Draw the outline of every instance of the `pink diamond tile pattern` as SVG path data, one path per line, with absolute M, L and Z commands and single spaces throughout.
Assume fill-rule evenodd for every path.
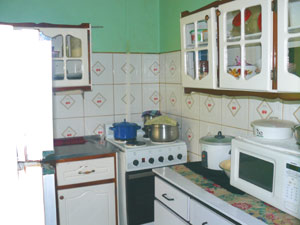
M 74 105 L 75 101 L 71 96 L 67 95 L 59 102 L 67 109 L 69 109 Z
M 158 75 L 160 70 L 159 65 L 157 62 L 155 62 L 150 66 L 150 70 L 154 75 Z
M 156 106 L 158 104 L 160 100 L 159 95 L 160 94 L 156 91 L 155 90 L 151 96 L 150 95 L 150 99 Z
M 191 129 L 189 128 L 186 133 L 186 136 L 189 142 L 191 142 L 193 138 L 193 133 Z
M 93 98 L 92 102 L 99 108 L 101 108 L 102 105 L 106 102 L 106 98 L 99 93 Z
M 127 94 L 125 94 L 121 99 L 126 105 L 127 103 Z M 130 104 L 132 104 L 135 100 L 134 96 L 131 94 L 130 95 Z
M 92 69 L 93 67 L 93 72 L 98 76 L 99 76 L 105 71 L 105 67 L 98 61 L 93 65 Z
M 256 109 L 258 113 L 262 119 L 267 119 L 273 112 L 272 108 L 271 108 L 267 102 L 263 101 L 262 101 L 260 105 L 256 108 L 258 109 Z
M 176 104 L 177 100 L 176 96 L 173 91 L 170 96 L 170 103 L 174 106 Z
M 298 108 L 294 113 L 294 115 L 298 122 L 300 123 L 300 105 Z
M 121 68 L 122 71 L 126 74 L 127 73 L 131 74 L 134 70 L 135 69 L 133 65 L 131 64 L 129 64 L 125 63 Z
M 241 108 L 241 107 L 238 101 L 236 101 L 238 100 L 234 98 L 229 102 L 228 106 L 227 104 L 229 110 L 231 113 L 233 117 L 235 117 L 237 113 L 238 113 Z
M 104 126 L 101 124 L 99 124 L 94 130 L 93 132 L 97 135 L 103 136 L 104 134 Z
M 208 96 L 205 101 L 204 103 L 206 108 L 207 108 L 208 112 L 211 112 L 213 109 L 215 105 L 215 103 L 213 99 L 214 98 L 212 98 L 209 96 Z
M 176 66 L 174 61 L 172 60 L 170 64 L 169 69 L 171 74 L 174 75 L 176 71 Z
M 194 100 L 192 96 L 190 95 L 186 97 L 185 102 L 188 108 L 191 109 L 194 103 Z
M 74 137 L 76 135 L 76 131 L 70 127 L 68 127 L 63 131 L 62 136 L 63 136 L 67 138 L 70 137 Z

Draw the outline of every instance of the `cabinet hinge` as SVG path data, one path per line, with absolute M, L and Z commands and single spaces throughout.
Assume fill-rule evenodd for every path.
M 277 12 L 277 0 L 273 0 L 272 3 L 272 10 L 273 12 Z

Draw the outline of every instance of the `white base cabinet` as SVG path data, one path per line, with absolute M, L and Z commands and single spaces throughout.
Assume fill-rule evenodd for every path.
M 183 220 L 178 216 L 170 210 L 163 205 L 163 204 L 156 200 L 155 200 L 154 204 L 155 208 L 155 213 L 154 211 L 155 219 L 155 225 L 165 225 L 169 224 L 174 225 L 188 225 L 188 223 Z
M 115 190 L 114 183 L 109 183 L 107 184 L 101 184 L 97 185 L 66 189 L 58 190 L 58 199 L 59 211 L 60 225 L 80 225 L 84 224 L 91 225 L 116 225 L 115 206 Z

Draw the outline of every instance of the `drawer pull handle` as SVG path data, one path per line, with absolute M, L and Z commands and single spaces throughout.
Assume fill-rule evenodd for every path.
M 162 198 L 163 196 L 166 200 L 170 201 L 174 201 L 174 198 L 170 198 L 166 196 L 168 195 L 165 193 L 166 194 L 162 194 Z
M 78 174 L 87 174 L 94 173 L 96 171 L 94 170 L 90 170 L 88 171 L 79 171 Z
M 207 225 L 209 223 L 207 222 L 203 222 L 202 225 Z

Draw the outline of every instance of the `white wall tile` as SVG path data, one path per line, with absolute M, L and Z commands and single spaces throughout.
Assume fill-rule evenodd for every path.
M 183 90 L 182 92 L 182 116 L 186 118 L 194 119 L 199 120 L 199 114 L 200 116 L 199 109 L 199 101 L 200 95 L 196 93 L 190 94 L 185 94 Z
M 138 83 L 141 83 L 141 76 L 142 72 L 141 67 L 141 54 L 114 54 L 113 57 L 114 80 L 114 84 Z M 125 77 L 128 76 L 127 78 Z
M 160 97 L 159 90 L 159 84 L 142 84 L 142 86 L 143 106 L 142 111 L 153 110 L 159 110 Z
M 129 85 L 114 85 L 114 98 L 115 110 L 115 114 L 142 113 L 142 95 L 141 84 L 133 84 Z M 131 105 L 129 106 L 125 106 L 128 104 L 127 103 Z
M 82 95 L 78 94 L 80 95 L 54 95 L 53 98 L 53 115 L 54 119 L 59 118 L 66 118 L 83 117 L 84 113 L 83 112 L 83 99 Z
M 183 118 L 182 119 L 182 140 L 184 140 L 186 142 L 188 151 L 190 151 L 194 153 L 199 155 L 199 122 L 198 120 L 194 120 Z
M 188 161 L 190 162 L 194 162 L 201 161 L 201 159 L 199 155 L 192 152 L 188 151 Z
M 250 130 L 252 129 L 251 124 L 253 121 L 261 119 L 267 119 L 271 117 L 277 117 L 278 119 L 282 119 L 282 102 L 278 99 L 274 100 L 270 99 L 266 99 L 255 97 L 249 97 L 249 124 L 248 129 Z
M 166 68 L 165 66 L 166 72 L 166 83 L 172 83 L 181 84 L 181 55 L 180 51 L 175 51 L 177 52 L 166 53 L 166 64 L 165 62 Z
M 125 121 L 141 124 L 143 124 L 142 114 L 140 113 L 136 114 L 130 114 L 129 116 L 125 114 L 119 115 L 115 115 L 115 122 L 123 122 L 125 118 L 127 120 Z
M 210 135 L 218 135 L 216 134 L 220 131 L 222 131 L 222 126 L 217 124 L 209 123 L 201 121 L 200 122 L 200 129 L 199 138 Z
M 113 55 L 110 53 L 93 53 L 92 56 L 92 69 L 91 67 L 92 73 L 92 84 L 113 84 L 113 74 L 112 59 Z
M 181 116 L 181 105 L 182 101 L 181 100 L 183 89 L 181 85 L 175 84 L 166 84 L 166 101 L 167 113 L 173 114 L 174 115 Z
M 200 101 L 199 105 L 200 109 L 200 120 L 203 121 L 212 123 L 221 124 L 222 118 L 222 98 L 221 96 L 217 96 L 204 94 L 200 94 Z
M 105 135 L 105 124 L 110 124 L 114 123 L 114 117 L 112 114 L 111 116 L 93 117 L 86 117 L 85 120 L 85 135 L 98 135 L 102 136 Z
M 246 130 L 239 129 L 231 127 L 223 126 L 222 127 L 222 134 L 224 135 L 237 136 L 246 136 L 248 135 L 248 131 Z
M 248 115 L 248 98 L 244 97 L 231 97 L 223 96 L 222 99 L 222 125 L 223 125 L 236 128 L 244 129 L 248 129 L 248 120 L 249 122 Z
M 162 54 L 159 55 L 160 68 L 159 83 L 166 83 L 166 53 Z
M 83 136 L 85 135 L 84 128 L 84 118 L 73 118 L 71 119 L 54 119 L 54 138 L 66 138 L 79 136 Z
M 159 83 L 160 68 L 159 59 L 159 54 L 142 54 L 142 72 L 143 70 L 142 77 L 142 83 Z
M 298 124 L 300 123 L 300 101 L 284 101 L 283 108 L 283 119 L 285 120 L 289 120 L 294 122 Z
M 109 115 L 113 115 L 114 113 L 114 106 L 113 89 L 114 85 L 93 85 L 92 90 L 93 91 L 88 92 L 84 92 L 84 110 L 85 116 L 94 116 Z
M 166 113 L 167 111 L 167 105 L 166 107 L 167 102 L 166 89 L 166 84 L 164 83 L 160 83 L 159 85 L 160 101 L 159 107 L 160 111 Z

